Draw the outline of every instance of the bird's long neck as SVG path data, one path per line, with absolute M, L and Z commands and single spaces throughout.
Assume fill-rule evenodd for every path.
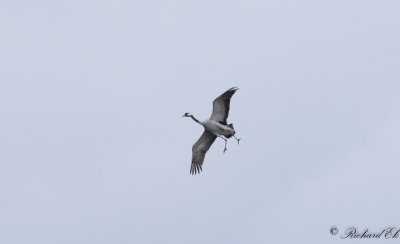
M 200 124 L 199 120 L 197 119 L 192 115 L 189 116 L 196 122 Z

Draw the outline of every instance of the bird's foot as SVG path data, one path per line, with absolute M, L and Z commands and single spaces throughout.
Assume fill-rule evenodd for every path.
M 226 148 L 224 148 L 223 153 L 226 153 L 224 152 L 228 149 Z
M 237 138 L 238 145 L 241 139 L 240 137 L 238 140 Z

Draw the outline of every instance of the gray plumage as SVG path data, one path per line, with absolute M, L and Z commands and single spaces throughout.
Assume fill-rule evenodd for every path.
M 193 146 L 192 149 L 192 162 L 190 172 L 191 174 L 195 174 L 199 173 L 202 169 L 202 164 L 204 160 L 206 152 L 207 152 L 217 137 L 211 133 L 206 130 L 205 129 L 202 135 L 196 142 Z
M 197 120 L 194 116 L 189 113 L 185 113 L 182 117 L 190 117 L 196 122 L 202 125 L 205 129 L 201 137 L 195 143 L 192 148 L 192 160 L 190 172 L 192 175 L 202 172 L 202 165 L 204 161 L 205 155 L 217 137 L 219 137 L 225 140 L 225 147 L 223 153 L 227 150 L 226 146 L 227 140 L 233 136 L 239 143 L 240 139 L 239 139 L 234 136 L 236 132 L 235 131 L 232 124 L 227 125 L 227 119 L 229 114 L 230 106 L 230 100 L 233 95 L 239 88 L 233 87 L 218 97 L 213 101 L 213 111 L 211 116 L 209 119 L 202 121 Z
M 213 101 L 213 111 L 210 120 L 216 121 L 221 123 L 222 124 L 226 125 L 227 123 L 227 118 L 229 114 L 230 106 L 230 100 L 233 95 L 238 89 L 239 88 L 233 87 L 218 97 Z

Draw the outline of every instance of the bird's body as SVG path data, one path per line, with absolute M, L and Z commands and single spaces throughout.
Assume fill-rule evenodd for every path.
M 190 117 L 196 122 L 202 125 L 205 129 L 201 137 L 195 143 L 192 148 L 192 163 L 190 171 L 191 174 L 195 174 L 200 173 L 205 156 L 206 153 L 209 149 L 217 137 L 225 140 L 225 147 L 223 153 L 227 150 L 226 146 L 227 140 L 233 136 L 237 139 L 238 143 L 240 139 L 238 139 L 234 136 L 236 132 L 235 131 L 232 124 L 227 124 L 227 118 L 229 113 L 230 105 L 230 100 L 232 95 L 239 89 L 235 87 L 230 89 L 215 99 L 213 103 L 213 111 L 211 116 L 208 120 L 200 121 L 193 116 L 189 113 L 185 113 L 182 117 Z
M 214 135 L 218 137 L 219 136 L 223 136 L 227 138 L 228 138 L 232 137 L 235 133 L 235 131 L 232 126 L 232 128 L 226 125 L 224 125 L 219 122 L 218 122 L 208 119 L 209 120 L 200 121 L 200 123 L 205 129 L 206 130 L 210 132 Z

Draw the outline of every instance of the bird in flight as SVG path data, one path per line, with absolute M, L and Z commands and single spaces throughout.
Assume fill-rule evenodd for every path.
M 230 106 L 230 100 L 233 95 L 238 89 L 237 87 L 233 87 L 222 94 L 213 101 L 213 109 L 211 117 L 208 120 L 200 121 L 197 119 L 190 113 L 186 113 L 181 117 L 190 117 L 196 122 L 203 126 L 205 130 L 201 136 L 192 147 L 192 161 L 190 170 L 190 174 L 196 174 L 202 172 L 202 166 L 206 153 L 216 139 L 218 137 L 224 140 L 225 142 L 223 153 L 228 149 L 226 147 L 227 143 L 227 139 L 234 137 L 239 145 L 240 137 L 239 139 L 235 137 L 235 132 L 233 124 L 227 124 L 227 119 L 229 114 Z

